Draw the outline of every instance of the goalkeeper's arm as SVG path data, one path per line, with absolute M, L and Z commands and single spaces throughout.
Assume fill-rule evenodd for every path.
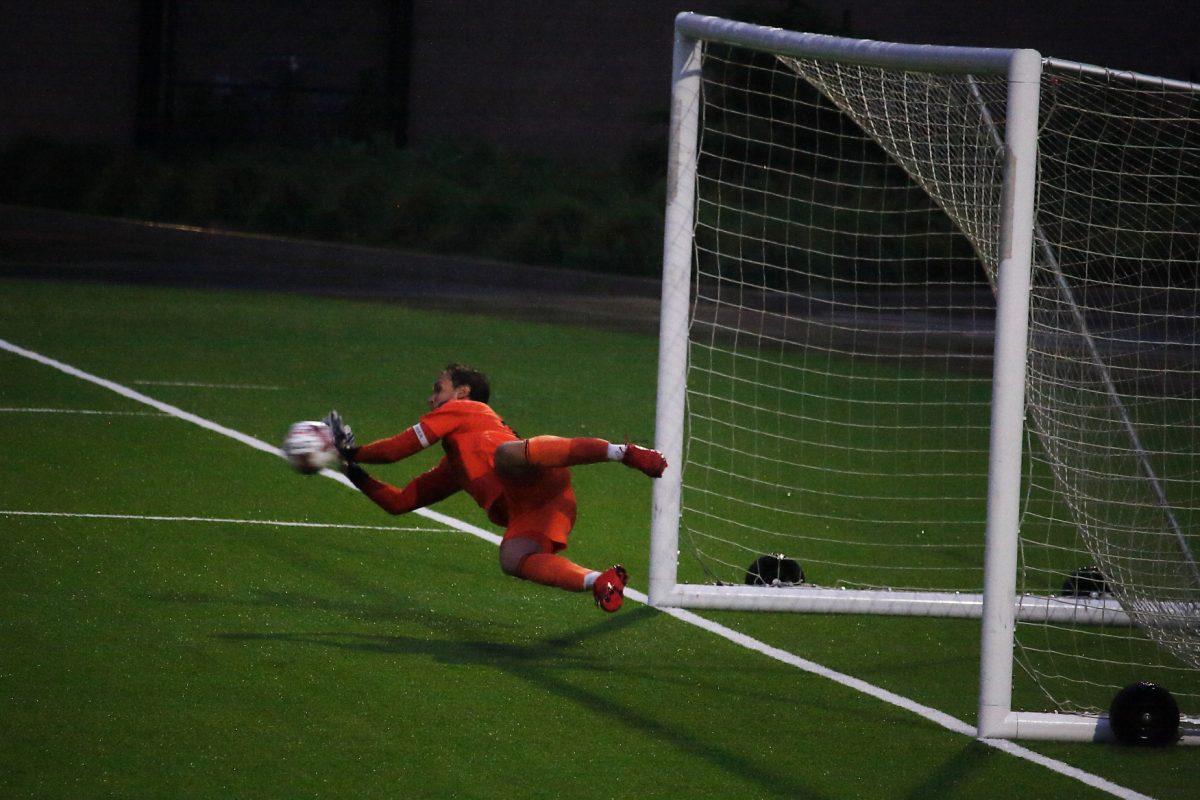
M 337 411 L 333 410 L 323 419 L 332 432 L 335 446 L 344 460 L 349 462 L 372 463 L 390 463 L 404 459 L 422 450 L 437 439 L 431 439 L 419 423 L 394 436 L 372 442 L 363 446 L 357 446 L 353 432 Z
M 422 451 L 427 445 L 422 442 L 418 432 L 420 425 L 409 428 L 397 435 L 372 442 L 360 447 L 355 447 L 342 455 L 349 460 L 364 463 L 393 463 Z
M 444 456 L 434 468 L 418 476 L 401 489 L 373 478 L 358 463 L 350 462 L 344 471 L 348 478 L 370 499 L 390 514 L 401 514 L 439 502 L 461 489 L 456 474 Z

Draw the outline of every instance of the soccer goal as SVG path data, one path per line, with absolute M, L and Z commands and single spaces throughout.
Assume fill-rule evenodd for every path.
M 901 45 L 797 33 L 683 13 L 677 18 L 663 277 L 657 446 L 674 466 L 655 486 L 649 599 L 658 606 L 981 618 L 983 629 L 979 730 L 985 736 L 1103 740 L 1111 734 L 1104 713 L 1117 690 L 1139 680 L 1159 682 L 1179 701 L 1188 742 L 1200 715 L 1200 348 L 1197 338 L 1200 259 L 1200 86 L 1045 58 L 1035 51 Z M 764 571 L 762 557 L 777 554 L 801 570 Z

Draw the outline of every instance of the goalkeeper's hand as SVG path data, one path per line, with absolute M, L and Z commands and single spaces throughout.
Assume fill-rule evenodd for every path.
M 333 437 L 334 444 L 340 455 L 346 461 L 353 462 L 358 449 L 353 432 L 350 426 L 345 423 L 338 411 L 332 410 L 322 421 L 329 427 Z

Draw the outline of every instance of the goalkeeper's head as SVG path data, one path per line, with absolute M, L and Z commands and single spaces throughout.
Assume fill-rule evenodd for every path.
M 458 363 L 451 363 L 440 373 L 433 386 L 433 392 L 427 401 L 431 409 L 436 409 L 448 401 L 458 399 L 468 399 L 487 404 L 490 397 L 490 384 L 485 374 L 469 366 Z

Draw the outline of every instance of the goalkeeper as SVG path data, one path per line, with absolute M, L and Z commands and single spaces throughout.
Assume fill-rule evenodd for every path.
M 438 375 L 428 400 L 430 411 L 402 433 L 358 447 L 352 432 L 335 410 L 326 419 L 344 463 L 344 473 L 364 494 L 389 513 L 400 514 L 431 505 L 465 489 L 494 523 L 506 529 L 499 551 L 500 567 L 508 575 L 579 593 L 591 589 L 597 606 L 610 613 L 621 607 L 628 573 L 620 564 L 601 573 L 582 567 L 562 556 L 576 517 L 576 500 L 571 485 L 570 466 L 617 460 L 653 478 L 660 477 L 668 464 L 659 452 L 632 444 L 613 444 L 602 439 L 541 436 L 521 440 L 487 404 L 491 391 L 486 376 L 470 367 L 453 363 Z M 400 489 L 371 477 L 360 465 L 397 462 L 441 441 L 445 454 L 437 465 Z

